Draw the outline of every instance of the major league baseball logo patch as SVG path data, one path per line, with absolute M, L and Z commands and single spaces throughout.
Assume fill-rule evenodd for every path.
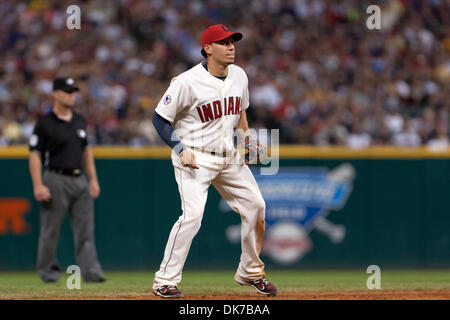
M 353 189 L 353 181 L 356 176 L 355 170 L 351 164 L 345 163 L 331 170 L 324 168 L 280 168 L 278 175 L 268 176 L 254 174 L 266 203 L 266 234 L 261 253 L 270 257 L 274 262 L 285 265 L 293 264 L 313 249 L 313 244 L 309 234 L 312 230 L 316 230 L 328 236 L 333 243 L 337 244 L 344 240 L 346 233 L 345 225 L 337 225 L 326 219 L 331 212 L 340 210 L 345 204 Z M 227 238 L 231 243 L 240 243 L 240 225 L 230 225 L 227 230 Z M 227 211 L 224 203 L 220 203 L 219 208 L 223 211 Z
M 166 95 L 163 99 L 164 106 L 165 105 L 167 105 L 171 103 L 172 99 L 170 95 Z

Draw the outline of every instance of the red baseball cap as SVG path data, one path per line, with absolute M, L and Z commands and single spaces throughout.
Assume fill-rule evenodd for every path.
M 206 53 L 203 48 L 204 46 L 213 42 L 216 42 L 227 38 L 232 37 L 234 41 L 238 41 L 242 39 L 243 36 L 242 33 L 236 32 L 231 32 L 229 28 L 221 24 L 217 24 L 209 27 L 203 32 L 201 40 L 202 48 L 201 52 L 204 57 L 207 57 Z

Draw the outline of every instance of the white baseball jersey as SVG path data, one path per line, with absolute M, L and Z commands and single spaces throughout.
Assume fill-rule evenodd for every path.
M 237 281 L 253 281 L 265 276 L 264 264 L 259 258 L 265 227 L 265 203 L 258 186 L 248 166 L 237 161 L 224 161 L 225 157 L 209 154 L 191 148 L 195 156 L 199 169 L 184 167 L 176 153 L 172 151 L 172 160 L 181 200 L 182 214 L 172 228 L 165 248 L 163 260 L 153 282 L 153 289 L 166 285 L 176 285 L 181 281 L 182 271 L 193 239 L 200 227 L 209 187 L 212 184 L 234 211 L 241 215 L 242 219 L 241 233 L 242 253 L 235 277 Z M 202 65 L 198 65 L 174 78 L 156 109 L 158 114 L 173 124 L 177 135 L 184 146 L 199 148 L 209 151 L 224 152 L 236 158 L 240 155 L 233 146 L 233 131 L 240 118 L 240 112 L 249 107 L 248 80 L 243 69 L 235 65 L 228 65 L 228 74 L 225 80 L 218 79 L 209 73 Z
M 233 148 L 232 134 L 234 128 L 239 120 L 241 111 L 247 109 L 249 105 L 248 79 L 243 69 L 235 65 L 228 65 L 228 74 L 225 80 L 219 79 L 209 73 L 200 63 L 187 71 L 172 79 L 169 87 L 155 110 L 160 116 L 171 122 L 180 141 L 187 147 L 193 147 L 215 152 L 231 152 Z

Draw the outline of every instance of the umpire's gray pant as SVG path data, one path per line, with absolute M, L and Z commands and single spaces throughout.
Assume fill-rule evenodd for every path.
M 50 282 L 57 281 L 62 272 L 57 262 L 56 253 L 61 227 L 65 213 L 69 211 L 69 216 L 74 238 L 77 265 L 80 267 L 82 276 L 85 281 L 98 281 L 104 279 L 104 275 L 101 267 L 98 261 L 94 237 L 94 207 L 93 200 L 90 194 L 89 182 L 86 176 L 83 174 L 77 177 L 68 176 L 46 170 L 43 175 L 43 183 L 50 191 L 52 200 L 48 203 L 42 203 L 40 222 L 40 231 L 37 262 L 37 269 L 43 281 Z

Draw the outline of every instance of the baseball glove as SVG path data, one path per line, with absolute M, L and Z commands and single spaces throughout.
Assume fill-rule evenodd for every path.
M 244 139 L 244 153 L 243 157 L 244 159 L 244 163 L 248 165 L 251 164 L 261 164 L 261 163 L 266 156 L 266 147 L 257 140 L 257 139 L 250 136 L 246 136 Z

